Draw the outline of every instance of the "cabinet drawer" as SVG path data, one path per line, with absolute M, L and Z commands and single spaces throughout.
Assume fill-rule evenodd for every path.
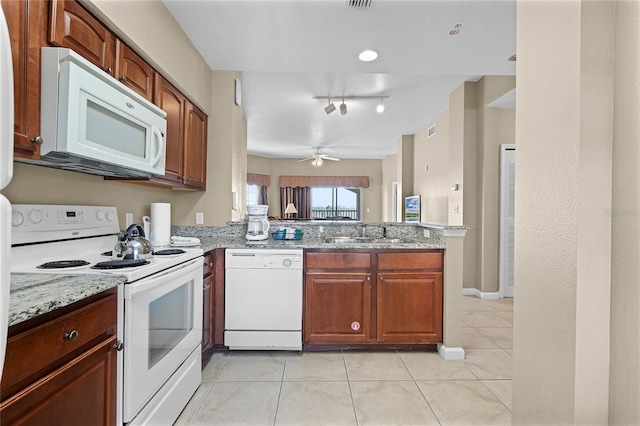
M 71 358 L 97 341 L 116 334 L 117 330 L 117 296 L 113 294 L 70 313 L 8 338 L 6 356 L 1 385 L 1 396 L 2 400 L 66 362 Z
M 310 269 L 337 270 L 370 269 L 372 267 L 371 258 L 371 253 L 361 252 L 337 252 L 321 253 L 311 252 L 306 254 L 305 261 L 305 268 Z
M 203 277 L 207 277 L 212 274 L 213 274 L 214 270 L 214 253 L 213 251 L 208 253 L 204 256 Z
M 378 269 L 404 269 L 423 270 L 427 269 L 432 270 L 441 270 L 443 259 L 442 252 L 426 252 L 422 253 L 418 252 L 406 253 L 387 253 L 378 253 Z

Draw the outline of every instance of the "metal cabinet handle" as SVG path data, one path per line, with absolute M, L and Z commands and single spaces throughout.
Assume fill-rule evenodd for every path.
M 30 142 L 38 145 L 42 145 L 43 144 L 43 140 L 41 136 L 36 136 L 30 140 Z
M 383 280 L 383 277 L 381 276 L 378 278 L 381 280 Z
M 79 334 L 77 330 L 72 330 L 72 331 L 65 333 L 63 337 L 65 340 L 74 341 L 78 338 Z
M 367 281 L 371 281 L 371 277 L 369 276 L 367 276 L 366 279 Z
M 121 341 L 117 341 L 113 346 L 113 350 L 114 349 L 117 351 L 122 351 L 124 346 L 124 345 Z
M 104 71 L 110 74 L 113 74 L 113 69 L 112 67 L 108 67 L 104 69 Z
M 208 265 L 209 267 L 213 267 L 213 262 L 209 262 Z
M 125 76 L 121 76 L 119 79 L 119 81 L 124 83 L 125 82 L 127 81 L 127 77 Z

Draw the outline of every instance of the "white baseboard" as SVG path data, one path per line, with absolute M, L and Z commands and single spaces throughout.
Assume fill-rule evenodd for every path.
M 438 342 L 437 349 L 441 357 L 446 360 L 465 360 L 465 353 L 463 347 L 447 347 L 443 344 L 439 343 Z
M 463 288 L 463 295 L 466 296 L 473 296 L 477 297 L 481 299 L 495 300 L 500 298 L 499 296 L 499 292 L 483 292 L 475 288 Z

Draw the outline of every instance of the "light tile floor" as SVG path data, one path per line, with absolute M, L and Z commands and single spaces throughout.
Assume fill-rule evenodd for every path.
M 511 424 L 511 395 L 513 299 L 483 300 L 465 295 L 463 313 L 463 345 L 467 358 L 462 361 L 443 361 L 436 352 L 406 351 L 350 351 L 298 353 L 294 352 L 215 352 L 203 371 L 203 382 L 177 421 L 176 425 L 496 425 Z

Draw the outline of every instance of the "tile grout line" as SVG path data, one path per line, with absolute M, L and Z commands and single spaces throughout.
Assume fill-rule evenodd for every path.
M 276 405 L 276 410 L 274 414 L 273 425 L 274 426 L 277 424 L 277 420 L 278 412 L 279 407 L 282 394 L 282 390 L 283 386 L 285 373 L 287 364 L 287 362 L 289 355 L 290 354 L 286 353 L 285 356 L 284 364 L 282 372 L 281 380 L 280 381 L 280 385 L 277 402 Z
M 356 426 L 359 425 L 359 422 L 354 399 L 352 390 L 351 386 L 351 382 L 349 378 L 348 369 L 346 365 L 346 360 L 344 354 L 344 350 L 341 350 L 343 365 L 345 372 L 346 377 L 350 395 L 354 417 L 356 424 Z
M 225 359 L 222 365 L 211 382 L 211 385 L 208 391 L 203 395 L 202 399 L 195 410 L 193 414 L 187 419 L 185 419 L 186 425 L 190 425 L 200 411 L 205 402 L 206 398 L 211 392 L 214 386 L 217 382 L 218 377 L 226 364 L 230 356 L 230 354 L 226 356 L 225 355 Z M 215 354 L 214 352 L 209 359 L 207 366 L 211 363 L 212 358 Z
M 429 402 L 428 399 L 418 384 L 410 369 L 406 364 L 405 361 L 397 350 L 396 349 L 396 353 L 400 359 L 411 378 L 414 384 L 417 388 L 420 393 L 427 404 L 430 410 L 440 425 L 442 425 L 442 423 Z

